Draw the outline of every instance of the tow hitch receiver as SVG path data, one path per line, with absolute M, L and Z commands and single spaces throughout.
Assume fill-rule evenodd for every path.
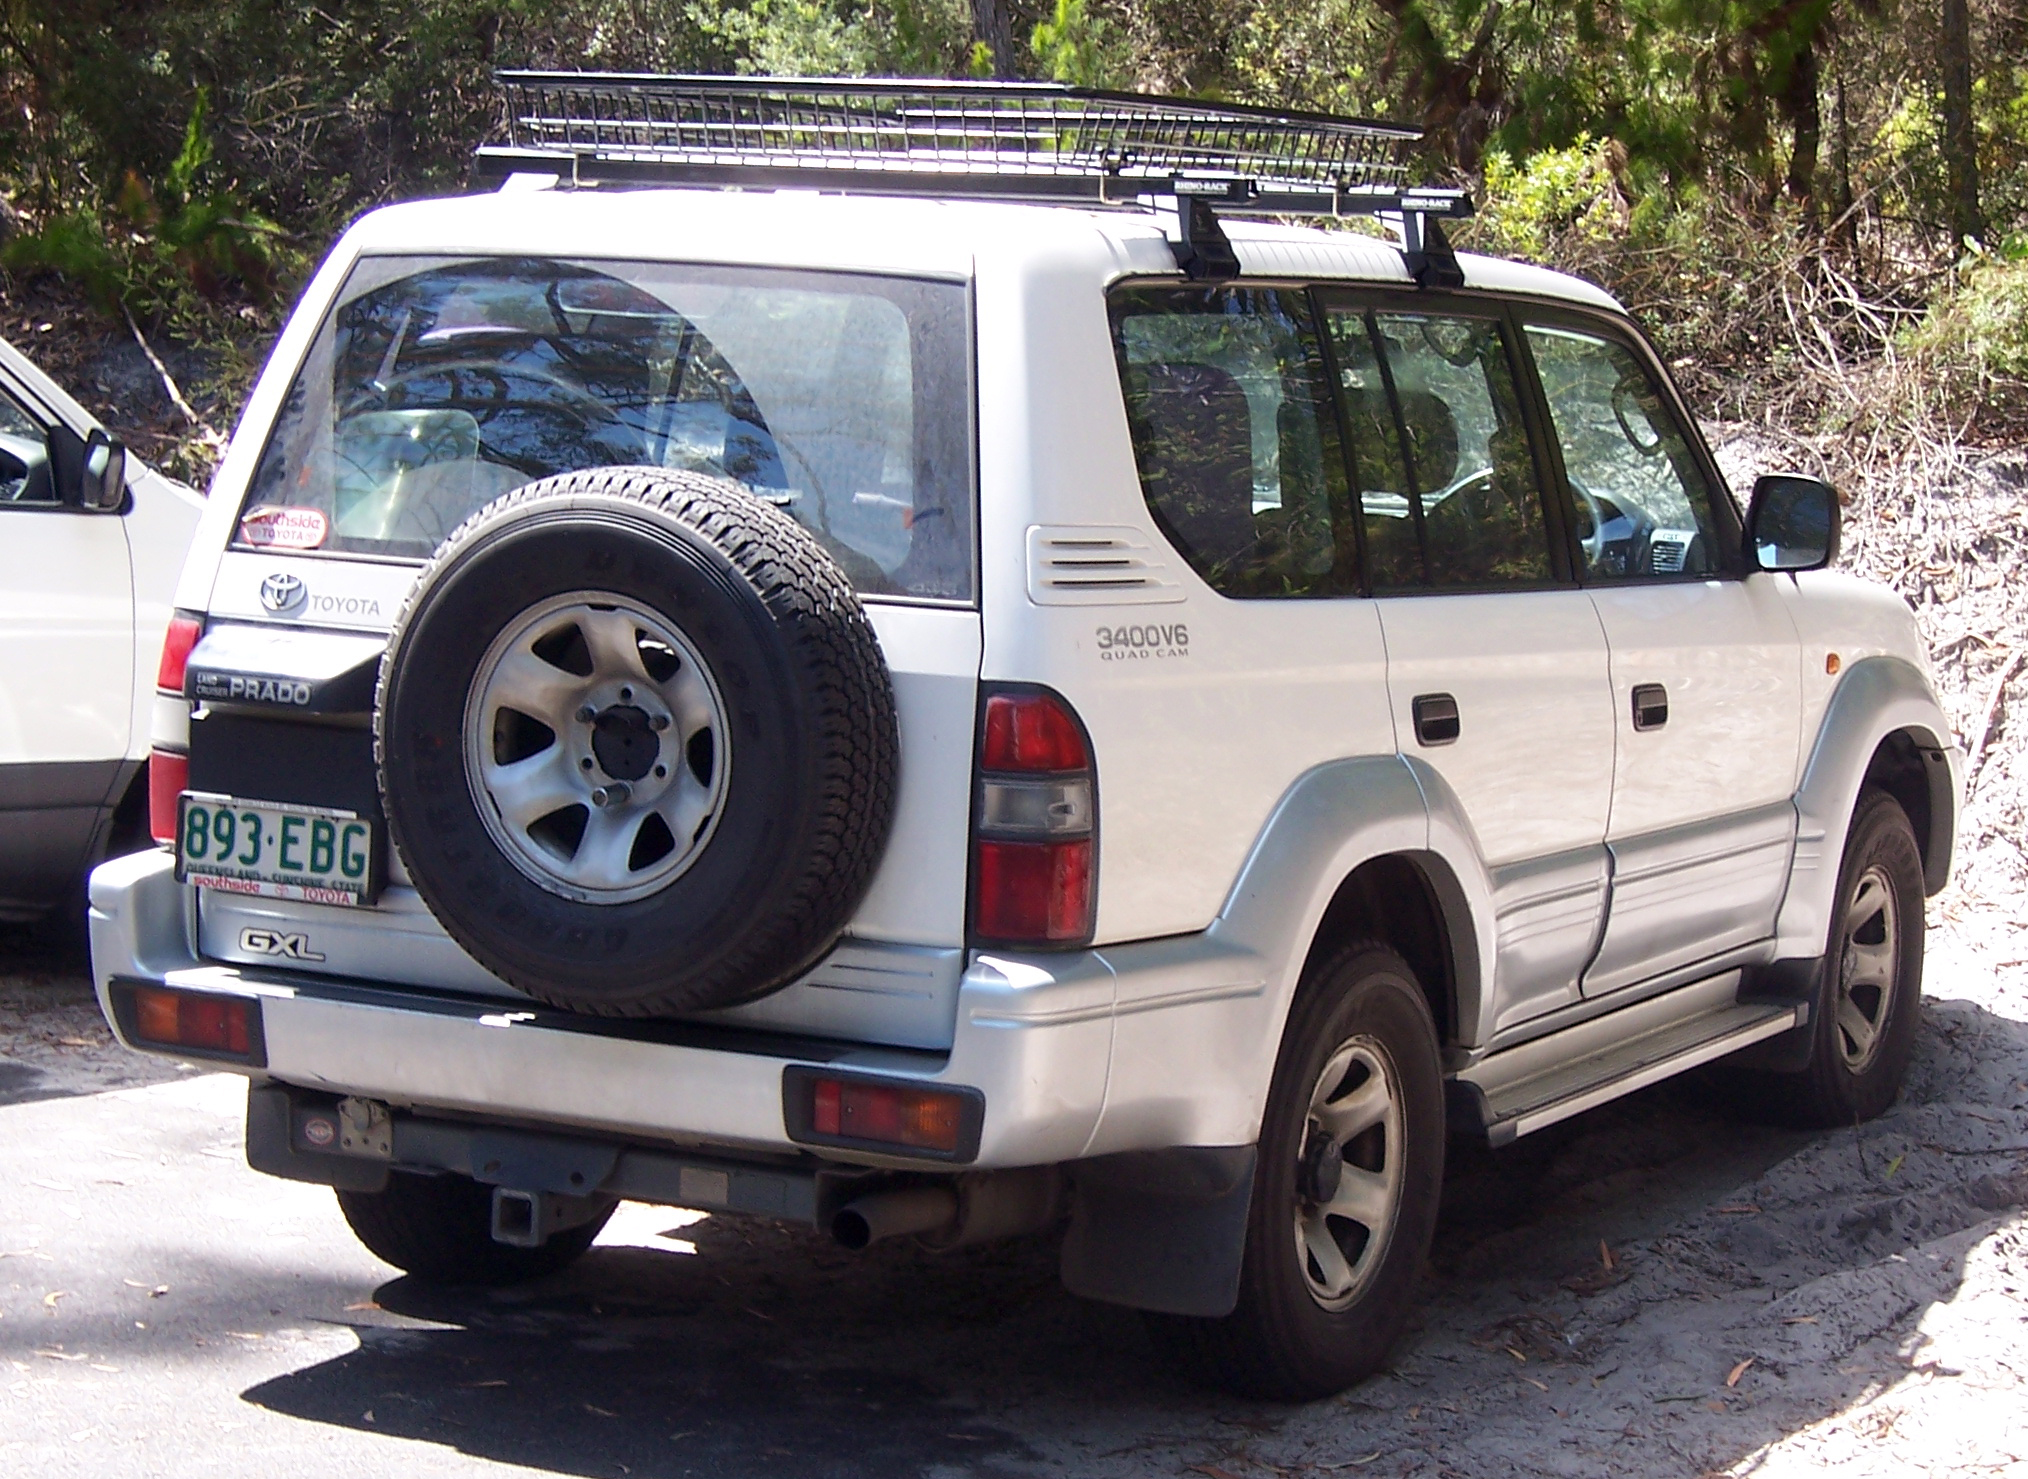
M 612 1206 L 615 1199 L 607 1196 L 576 1196 L 495 1187 L 492 1202 L 491 1235 L 496 1242 L 516 1247 L 531 1248 L 541 1247 L 554 1234 L 594 1220 Z

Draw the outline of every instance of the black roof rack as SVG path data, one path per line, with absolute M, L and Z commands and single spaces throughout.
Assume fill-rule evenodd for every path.
M 506 95 L 510 143 L 477 150 L 476 171 L 482 181 L 539 173 L 572 185 L 719 185 L 1111 205 L 1145 205 L 1172 198 L 1177 210 L 1176 256 L 1191 277 L 1236 276 L 1237 263 L 1217 221 L 1219 211 L 1274 215 L 1400 215 L 1411 274 L 1431 285 L 1463 281 L 1437 220 L 1472 213 L 1464 191 L 1408 187 L 1406 149 L 1422 137 L 1420 129 L 1364 119 L 1035 83 L 991 83 L 903 79 L 778 78 L 506 71 L 495 74 Z

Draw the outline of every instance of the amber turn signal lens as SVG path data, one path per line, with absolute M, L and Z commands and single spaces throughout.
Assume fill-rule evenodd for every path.
M 134 991 L 134 1036 L 150 1045 L 186 1048 L 209 1053 L 251 1057 L 250 1003 L 247 999 L 186 992 L 169 988 L 137 987 Z
M 948 1153 L 956 1152 L 962 1131 L 964 1102 L 959 1096 L 938 1091 L 822 1078 L 812 1086 L 811 1129 L 819 1136 L 885 1143 Z

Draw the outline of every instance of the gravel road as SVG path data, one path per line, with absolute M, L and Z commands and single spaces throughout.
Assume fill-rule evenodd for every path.
M 72 947 L 0 936 L 0 1472 L 38 1476 L 323 1473 L 873 1476 L 1031 1475 L 1596 1475 L 2028 1473 L 2028 1045 L 2028 933 L 1946 899 L 1934 925 L 1924 1031 L 1908 1094 L 1892 1114 L 1858 1130 L 1814 1136 L 1743 1125 L 1700 1083 L 1667 1084 L 1500 1152 L 1455 1155 L 1420 1319 L 1387 1372 L 1334 1402 L 1273 1408 L 1200 1393 L 1179 1380 L 1134 1315 L 1062 1294 L 1047 1239 L 935 1256 L 888 1244 L 855 1256 L 787 1227 L 627 1205 L 580 1266 L 545 1285 L 493 1294 L 429 1292 L 395 1276 L 351 1240 L 325 1191 L 257 1177 L 240 1160 L 241 1083 L 109 1048 Z

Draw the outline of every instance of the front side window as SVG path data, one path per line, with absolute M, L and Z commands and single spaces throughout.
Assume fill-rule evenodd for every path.
M 1344 307 L 1327 314 L 1361 486 L 1360 501 L 1373 586 L 1378 590 L 1426 588 L 1492 588 L 1546 583 L 1552 576 L 1543 499 L 1503 332 L 1498 320 L 1450 314 L 1393 312 Z
M 290 390 L 254 476 L 237 537 L 241 546 L 426 558 L 474 511 L 521 484 L 553 474 L 613 464 L 684 468 L 734 480 L 785 510 L 822 542 L 862 593 L 969 600 L 973 588 L 968 307 L 960 284 L 833 274 L 521 259 L 437 260 L 366 258 L 355 269 Z
M 1529 325 L 1526 336 L 1551 413 L 1572 496 L 1586 578 L 1609 579 L 1718 574 L 1721 568 L 1720 543 L 1714 518 L 1712 488 L 1652 374 L 1629 347 L 1614 340 L 1561 327 Z
M 50 475 L 47 435 L 41 423 L 9 395 L 0 391 L 0 504 L 21 504 L 45 506 L 58 501 L 54 483 Z
M 1128 418 L 1144 496 L 1161 530 L 1205 581 L 1223 594 L 1236 597 L 1321 596 L 1357 588 L 1357 547 L 1339 514 L 1344 504 L 1344 468 L 1306 293 L 1270 289 L 1149 287 L 1121 288 L 1111 298 L 1112 323 Z

